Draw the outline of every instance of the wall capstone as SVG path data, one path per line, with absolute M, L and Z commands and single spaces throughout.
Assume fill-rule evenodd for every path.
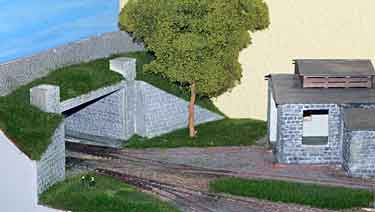
M 59 86 L 50 85 L 44 84 L 36 86 L 30 89 L 30 104 L 37 107 L 38 108 L 43 111 L 49 113 L 59 113 L 60 111 L 60 90 Z
M 110 60 L 110 70 L 114 71 L 121 74 L 126 80 L 130 81 L 134 81 L 136 78 L 136 59 L 133 58 L 121 57 L 119 58 L 118 58 Z

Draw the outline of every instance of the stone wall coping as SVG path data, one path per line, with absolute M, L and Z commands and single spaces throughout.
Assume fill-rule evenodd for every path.
M 102 97 L 108 95 L 121 89 L 125 87 L 125 81 L 121 81 L 121 82 L 114 85 L 109 86 L 101 88 L 79 96 L 74 98 L 69 99 L 61 102 L 60 105 L 60 111 L 61 113 L 89 102 Z
M 67 100 L 61 101 L 59 103 L 58 108 L 56 112 L 61 113 L 79 106 L 94 100 L 105 96 L 124 88 L 125 84 L 125 80 L 118 83 L 110 86 L 109 86 L 97 89 L 86 94 L 81 95 Z M 56 86 L 47 84 L 43 84 L 34 87 L 30 89 L 30 96 L 32 97 L 35 92 L 35 90 L 48 90 L 46 91 L 56 88 L 60 89 L 59 88 L 59 86 Z M 30 99 L 32 105 L 36 105 L 33 102 L 33 98 Z M 45 101 L 39 104 L 49 103 L 48 101 Z M 40 106 L 43 110 L 44 104 Z M 48 112 L 52 112 L 50 111 L 45 111 Z
M 30 104 L 35 106 L 41 110 L 45 112 L 52 113 L 59 113 L 60 109 L 60 87 L 55 85 L 43 84 L 33 87 L 29 90 L 30 94 Z
M 127 80 L 130 81 L 132 81 L 136 79 L 136 60 L 135 58 L 123 57 L 120 57 L 110 60 L 110 70 L 111 70 L 120 74 Z

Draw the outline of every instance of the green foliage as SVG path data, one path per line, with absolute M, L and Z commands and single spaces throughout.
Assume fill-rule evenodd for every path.
M 165 148 L 188 147 L 201 147 L 224 146 L 231 146 L 254 145 L 257 140 L 266 135 L 266 123 L 262 121 L 247 119 L 224 119 L 224 120 L 203 124 L 198 126 L 199 132 L 196 138 L 192 139 L 187 135 L 187 129 L 182 129 L 157 137 L 149 139 L 140 137 L 133 137 L 125 147 L 128 148 Z
M 30 105 L 29 100 L 29 89 L 40 84 L 51 84 L 60 86 L 60 91 L 61 99 L 64 100 L 75 97 L 106 86 L 119 82 L 123 79 L 121 75 L 115 72 L 109 70 L 108 58 L 104 60 L 98 60 L 87 63 L 66 67 L 52 72 L 47 76 L 36 80 L 24 86 L 22 86 L 10 94 L 4 97 L 0 97 L 0 127 L 11 140 L 26 154 L 33 160 L 39 160 L 51 142 L 51 138 L 54 132 L 63 119 L 61 115 L 42 112 L 37 108 Z
M 316 185 L 282 181 L 270 180 L 251 180 L 236 178 L 224 178 L 210 182 L 210 191 L 219 192 L 242 196 L 259 198 L 277 202 L 279 201 L 287 203 L 293 203 L 312 206 L 313 207 L 333 209 L 341 209 L 359 207 L 367 207 L 372 200 L 372 194 L 370 191 L 362 189 L 354 189 L 338 187 Z
M 133 187 L 112 178 L 108 177 L 90 174 L 95 178 L 96 186 L 88 186 L 82 183 L 81 176 L 77 176 L 57 184 L 41 195 L 41 203 L 55 208 L 74 211 L 75 212 L 123 212 L 127 211 L 138 212 L 177 212 L 178 210 L 168 204 L 157 199 L 147 194 L 139 192 Z
M 240 81 L 242 70 L 238 61 L 239 51 L 247 46 L 250 42 L 250 32 L 265 29 L 269 24 L 268 8 L 263 0 L 136 0 L 130 0 L 125 7 L 120 16 L 120 26 L 125 30 L 133 33 L 136 38 L 145 42 L 148 49 L 155 54 L 156 60 L 146 66 L 146 70 L 150 72 L 159 73 L 182 86 L 186 87 L 195 82 L 198 94 L 211 97 L 219 95 L 236 85 Z

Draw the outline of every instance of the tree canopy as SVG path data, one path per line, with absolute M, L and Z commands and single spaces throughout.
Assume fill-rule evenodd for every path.
M 215 97 L 232 88 L 239 82 L 242 76 L 242 69 L 238 59 L 240 50 L 248 46 L 251 42 L 251 33 L 268 27 L 269 23 L 268 7 L 263 0 L 129 0 L 120 15 L 120 27 L 124 30 L 132 33 L 136 39 L 144 41 L 148 49 L 155 54 L 156 59 L 144 68 L 148 71 L 161 74 L 170 80 L 176 82 L 185 87 L 195 84 L 197 93 L 203 96 Z

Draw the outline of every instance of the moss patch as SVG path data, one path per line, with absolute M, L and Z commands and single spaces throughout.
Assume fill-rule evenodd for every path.
M 116 211 L 121 212 L 121 211 L 144 212 L 177 212 L 178 210 L 168 204 L 157 199 L 149 195 L 139 192 L 135 188 L 117 180 L 109 177 L 92 175 L 95 179 L 96 183 L 94 187 L 89 187 L 81 182 L 81 176 L 74 177 L 67 180 L 54 186 L 40 196 L 41 203 L 57 209 L 70 210 L 76 212 L 105 212 Z
M 218 192 L 241 196 L 252 197 L 278 202 L 293 203 L 312 206 L 313 207 L 333 209 L 341 209 L 359 207 L 367 207 L 372 200 L 372 193 L 368 190 L 344 188 L 340 187 L 323 186 L 311 184 L 307 184 L 272 180 L 251 180 L 236 178 L 222 178 L 214 181 L 210 183 L 210 190 L 214 192 Z
M 266 123 L 263 121 L 248 119 L 225 119 L 223 120 L 217 121 L 199 125 L 197 126 L 198 134 L 196 138 L 192 139 L 189 137 L 187 129 L 182 129 L 157 137 L 149 139 L 136 136 L 130 139 L 129 143 L 125 144 L 125 148 L 165 148 L 188 147 L 202 147 L 225 146 L 239 146 L 252 145 L 266 134 Z

